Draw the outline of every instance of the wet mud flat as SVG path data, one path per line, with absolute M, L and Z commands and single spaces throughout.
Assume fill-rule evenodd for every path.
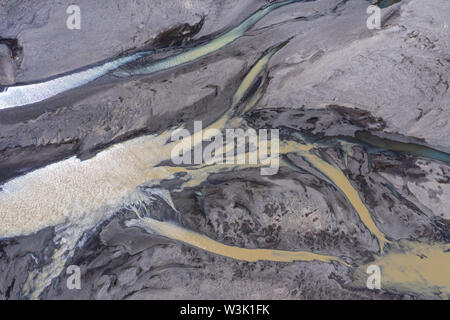
M 209 24 L 208 15 L 200 22 L 167 29 L 153 42 L 120 57 L 157 50 L 157 56 L 143 56 L 86 82 L 84 77 L 71 89 L 34 104 L 0 109 L 1 134 L 0 247 L 0 295 L 6 299 L 50 299 L 71 298 L 104 299 L 216 298 L 297 299 L 449 299 L 450 287 L 447 271 L 450 265 L 449 242 L 450 163 L 449 146 L 442 138 L 449 128 L 445 121 L 438 133 L 423 123 L 433 116 L 448 122 L 446 110 L 436 116 L 449 92 L 440 90 L 449 66 L 427 64 L 441 79 L 433 92 L 432 111 L 423 110 L 424 96 L 415 97 L 423 114 L 408 123 L 397 113 L 404 95 L 394 96 L 401 88 L 393 88 L 389 101 L 398 108 L 384 114 L 368 94 L 366 106 L 356 94 L 338 86 L 324 91 L 334 80 L 366 82 L 340 66 L 330 64 L 335 53 L 347 54 L 341 44 L 324 35 L 337 25 L 344 34 L 351 26 L 358 37 L 341 38 L 365 53 L 367 42 L 380 37 L 348 17 L 363 13 L 370 1 L 301 2 L 287 1 L 268 5 L 250 2 L 247 13 L 228 23 L 229 27 L 191 41 Z M 199 134 L 192 131 L 194 120 L 202 120 L 206 128 L 224 133 L 228 129 L 279 129 L 279 170 L 275 175 L 261 176 L 261 164 L 235 163 L 231 165 L 174 165 L 170 155 L 176 144 L 169 138 L 176 129 L 185 128 L 194 133 L 187 139 L 196 142 Z M 430 37 L 435 28 L 416 24 L 424 16 L 435 14 L 436 6 L 412 0 L 379 5 L 398 12 L 384 33 L 394 32 L 400 38 L 411 39 L 406 31 L 393 31 L 397 26 L 416 29 Z M 382 271 L 381 290 L 367 289 L 367 266 L 378 265 Z M 72 265 L 80 266 L 82 283 L 79 290 L 69 290 L 67 268 Z M 323 84 L 320 79 L 301 79 L 308 70 L 329 72 L 333 75 Z M 435 40 L 435 47 L 419 48 L 434 61 L 446 44 Z M 322 27 L 320 37 L 299 30 L 313 26 Z M 407 72 L 388 58 L 391 52 L 377 54 L 394 64 L 400 77 Z M 261 142 L 252 147 L 245 142 L 249 156 L 262 147 Z M 386 88 L 371 88 L 386 96 Z M 94 65 L 80 69 L 91 73 Z M 450 10 L 441 2 L 441 10 Z M 80 74 L 76 70 L 64 76 Z M 207 146 L 211 139 L 200 142 Z

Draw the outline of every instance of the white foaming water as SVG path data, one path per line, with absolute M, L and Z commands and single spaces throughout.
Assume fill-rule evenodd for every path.
M 113 61 L 105 63 L 99 66 L 82 71 L 59 77 L 51 80 L 30 84 L 13 86 L 7 87 L 5 92 L 0 92 L 0 110 L 10 108 L 36 103 L 50 98 L 67 91 L 86 84 L 95 80 L 113 70 L 127 63 L 137 59 L 148 53 L 138 53 L 131 56 L 119 58 Z
M 37 231 L 45 227 L 71 222 L 76 224 L 83 220 L 85 223 L 93 225 L 105 215 L 118 209 L 122 205 L 136 200 L 136 187 L 150 180 L 158 181 L 162 178 L 171 177 L 170 168 L 158 167 L 152 168 L 161 161 L 170 158 L 171 147 L 163 147 L 169 134 L 163 134 L 159 136 L 149 136 L 137 138 L 111 147 L 92 158 L 85 161 L 81 161 L 75 157 L 52 164 L 5 183 L 0 194 L 0 237 L 10 237 L 29 234 Z
M 43 101 L 64 92 L 86 84 L 120 67 L 129 62 L 136 60 L 144 55 L 152 54 L 150 52 L 138 53 L 127 57 L 123 57 L 83 71 L 77 72 L 50 80 L 29 84 L 6 87 L 6 91 L 0 93 L 0 110 L 32 104 Z M 206 44 L 199 46 L 187 51 L 150 64 L 136 69 L 115 71 L 114 75 L 119 76 L 129 76 L 139 74 L 149 74 L 168 69 L 196 60 L 201 57 L 216 51 L 234 41 L 240 37 L 261 19 L 274 10 L 280 7 L 297 2 L 299 0 L 288 0 L 281 2 L 275 3 L 268 6 L 257 11 L 235 28 Z

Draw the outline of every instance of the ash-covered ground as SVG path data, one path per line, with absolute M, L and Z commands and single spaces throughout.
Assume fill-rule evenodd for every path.
M 80 29 L 67 28 L 70 2 L 0 0 L 0 299 L 448 299 L 450 295 L 450 35 L 450 1 L 444 0 L 371 1 L 363 0 L 267 1 L 256 0 L 80 1 Z M 193 131 L 194 120 L 224 133 L 226 129 L 279 130 L 279 170 L 273 175 L 262 175 L 259 165 L 176 165 L 170 161 L 170 135 L 181 127 Z M 380 30 L 367 28 L 370 5 L 381 6 Z M 380 267 L 380 288 L 367 286 L 367 267 L 373 265 Z M 67 283 L 73 280 L 72 266 L 80 267 L 80 287 L 74 289 Z

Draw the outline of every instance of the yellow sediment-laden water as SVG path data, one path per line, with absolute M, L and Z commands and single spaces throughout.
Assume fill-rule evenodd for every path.
M 388 242 L 373 220 L 367 208 L 359 196 L 358 191 L 354 188 L 349 180 L 341 170 L 337 167 L 332 165 L 310 152 L 304 152 L 300 154 L 309 161 L 313 166 L 330 178 L 331 181 L 343 192 L 358 214 L 360 218 L 369 231 L 377 237 L 381 252 L 383 251 L 384 245 Z
M 200 184 L 212 173 L 224 170 L 229 170 L 246 165 L 229 166 L 223 165 L 188 168 L 180 166 L 162 166 L 158 164 L 171 159 L 172 149 L 181 142 L 167 143 L 171 135 L 170 130 L 159 135 L 144 136 L 111 146 L 90 159 L 82 161 L 74 157 L 39 169 L 5 183 L 0 194 L 0 237 L 11 237 L 29 234 L 50 226 L 56 226 L 57 230 L 63 230 L 57 235 L 60 247 L 55 253 L 52 263 L 45 267 L 45 272 L 31 272 L 24 288 L 25 294 L 32 298 L 38 298 L 40 294 L 62 270 L 66 259 L 71 256 L 73 250 L 85 230 L 89 230 L 122 207 L 140 202 L 143 196 L 137 187 L 141 185 L 158 185 L 163 179 L 171 179 L 175 173 L 187 173 L 184 186 L 192 186 Z M 340 259 L 301 252 L 255 251 L 224 246 L 214 241 L 197 242 L 202 237 L 193 233 L 183 233 L 179 227 L 174 239 L 181 240 L 180 235 L 190 236 L 184 242 L 231 257 L 243 257 L 244 252 L 250 254 L 248 259 L 265 259 L 279 261 L 305 260 L 309 261 L 313 258 L 322 261 L 334 260 L 341 261 Z M 246 77 L 233 99 L 232 108 L 208 128 L 222 129 L 233 115 L 233 109 L 243 98 L 268 61 L 275 51 L 271 50 L 262 59 L 262 63 L 257 62 L 250 72 L 252 78 Z M 200 133 L 196 132 L 187 139 L 196 144 Z M 292 151 L 292 144 L 287 144 L 283 150 Z
M 188 138 L 181 141 L 166 143 L 171 138 L 171 132 L 167 131 L 159 135 L 144 136 L 114 145 L 86 161 L 81 161 L 74 157 L 39 169 L 10 181 L 3 185 L 0 194 L 0 237 L 8 237 L 29 234 L 48 226 L 53 226 L 69 222 L 75 222 L 83 218 L 94 224 L 102 219 L 106 212 L 112 212 L 124 204 L 131 203 L 138 200 L 139 194 L 135 189 L 146 182 L 155 185 L 164 179 L 170 179 L 174 174 L 184 172 L 195 176 L 189 184 L 201 183 L 208 174 L 222 169 L 227 166 L 207 167 L 202 169 L 194 170 L 185 167 L 167 166 L 157 166 L 162 162 L 170 160 L 174 147 L 189 143 L 195 143 L 209 137 L 201 136 L 203 132 L 196 132 Z M 222 129 L 231 117 L 234 108 L 230 108 L 228 112 L 207 128 Z M 237 104 L 248 90 L 253 81 L 247 79 L 238 89 L 233 101 Z M 261 59 L 266 65 L 268 56 L 272 56 L 275 51 L 271 51 Z M 254 67 L 260 70 L 261 64 L 257 63 Z
M 261 260 L 275 261 L 280 262 L 307 261 L 315 261 L 330 262 L 335 261 L 343 264 L 349 266 L 346 262 L 339 258 L 332 256 L 322 255 L 304 251 L 289 251 L 266 249 L 250 249 L 237 247 L 223 244 L 205 236 L 168 222 L 163 222 L 150 218 L 142 218 L 138 220 L 132 220 L 127 224 L 130 226 L 140 226 L 150 231 L 169 238 L 180 241 L 213 253 L 223 256 L 239 260 L 254 262 Z
M 286 1 L 276 2 L 262 8 L 254 13 L 236 27 L 215 39 L 205 44 L 191 49 L 185 52 L 157 61 L 146 66 L 125 70 L 119 70 L 115 72 L 116 75 L 121 76 L 125 76 L 141 74 L 151 74 L 160 71 L 165 70 L 190 62 L 197 60 L 199 58 L 217 51 L 241 37 L 252 27 L 265 16 L 274 10 L 283 6 L 298 2 L 298 0 L 288 0 Z
M 0 237 L 9 237 L 30 234 L 49 226 L 55 226 L 61 231 L 58 236 L 61 245 L 55 254 L 52 262 L 43 271 L 31 273 L 24 290 L 29 297 L 36 298 L 64 268 L 64 264 L 85 231 L 90 229 L 123 207 L 138 203 L 144 199 L 138 187 L 144 185 L 158 186 L 164 179 L 172 179 L 176 173 L 184 173 L 179 189 L 201 185 L 212 173 L 262 166 L 262 163 L 254 164 L 239 163 L 190 166 L 160 165 L 170 160 L 175 147 L 194 146 L 203 140 L 211 138 L 213 133 L 208 134 L 208 129 L 222 130 L 228 126 L 245 126 L 244 120 L 235 113 L 237 107 L 244 111 L 251 109 L 262 95 L 261 82 L 251 97 L 247 96 L 260 77 L 266 73 L 269 60 L 280 47 L 275 47 L 262 56 L 247 73 L 232 99 L 230 109 L 203 132 L 195 132 L 183 141 L 168 142 L 175 128 L 158 135 L 143 136 L 112 146 L 90 159 L 82 161 L 74 157 L 39 169 L 3 184 L 0 194 Z M 399 244 L 398 250 L 391 249 L 385 254 L 375 257 L 375 263 L 382 268 L 383 284 L 387 289 L 411 291 L 426 295 L 437 293 L 448 294 L 449 286 L 447 274 L 449 262 L 449 245 L 429 245 L 406 242 Z M 226 245 L 205 236 L 172 223 L 145 218 L 130 221 L 129 225 L 140 226 L 161 235 L 225 257 L 247 261 L 267 260 L 284 262 L 299 261 L 319 261 L 327 263 L 334 261 L 349 266 L 342 258 L 308 252 L 242 248 Z M 336 166 L 322 159 L 314 153 L 315 145 L 290 141 L 279 141 L 278 155 L 297 153 L 328 178 L 347 198 L 366 227 L 378 240 L 381 253 L 387 240 L 376 224 L 357 191 L 342 171 Z M 253 150 L 244 154 L 251 158 L 262 146 L 259 140 Z
M 56 77 L 54 79 L 38 81 L 34 83 L 15 85 L 6 87 L 4 92 L 0 92 L 0 110 L 22 106 L 40 102 L 72 89 L 76 88 L 91 82 L 129 63 L 137 60 L 145 56 L 149 56 L 153 53 L 150 51 L 146 52 L 139 52 L 132 55 L 118 58 L 112 61 L 109 61 L 83 71 L 75 71 L 69 74 Z M 166 70 L 194 61 L 211 53 L 215 52 L 243 36 L 247 31 L 268 14 L 274 10 L 283 6 L 298 2 L 298 0 L 287 0 L 268 5 L 258 10 L 234 28 L 205 44 L 200 45 L 186 51 L 149 64 L 132 69 L 115 71 L 114 74 L 118 76 L 129 76 L 139 74 L 151 74 L 159 71 Z
M 438 243 L 431 243 L 424 240 L 423 243 L 403 240 L 393 245 L 383 256 L 375 256 L 374 261 L 362 265 L 355 270 L 355 280 L 353 285 L 357 287 L 366 287 L 367 269 L 371 264 L 380 267 L 380 285 L 381 289 L 400 293 L 416 293 L 424 298 L 433 299 L 439 298 L 446 299 L 450 299 L 450 244 Z

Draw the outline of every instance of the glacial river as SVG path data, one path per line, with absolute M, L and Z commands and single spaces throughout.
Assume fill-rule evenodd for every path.
M 0 237 L 11 237 L 29 235 L 51 225 L 56 228 L 59 247 L 54 254 L 53 261 L 40 272 L 31 272 L 24 292 L 31 298 L 38 298 L 40 294 L 62 271 L 67 260 L 71 257 L 83 234 L 122 209 L 140 203 L 145 197 L 139 189 L 140 185 L 159 186 L 161 181 L 173 179 L 176 174 L 183 173 L 182 182 L 177 189 L 199 186 L 213 173 L 263 166 L 260 164 L 223 164 L 190 167 L 161 164 L 170 161 L 173 149 L 184 144 L 193 145 L 203 140 L 209 140 L 210 136 L 199 137 L 199 132 L 180 142 L 168 142 L 173 132 L 181 128 L 172 128 L 161 134 L 143 136 L 110 146 L 90 159 L 83 161 L 75 157 L 52 164 L 14 179 L 1 186 L 0 197 Z M 411 291 L 428 296 L 437 291 L 446 294 L 450 291 L 449 276 L 441 266 L 450 266 L 448 244 L 392 243 L 386 252 L 385 247 L 390 242 L 375 221 L 360 195 L 344 172 L 335 164 L 327 161 L 316 155 L 317 145 L 292 141 L 279 141 L 279 156 L 294 153 L 300 156 L 325 176 L 344 195 L 367 230 L 378 240 L 379 250 L 374 263 L 380 265 L 388 288 L 400 292 Z M 137 215 L 129 224 L 206 251 L 230 258 L 252 262 L 260 260 L 284 262 L 305 261 L 335 262 L 361 273 L 366 264 L 334 256 L 305 251 L 287 251 L 271 249 L 251 249 L 225 245 L 215 240 L 171 222 L 166 222 L 148 218 L 142 218 Z M 267 69 L 271 58 L 283 47 L 283 43 L 268 50 L 247 73 L 233 96 L 228 110 L 206 129 L 222 130 L 246 125 L 241 115 L 254 107 L 263 93 L 263 86 L 267 78 Z M 12 87 L 0 95 L 0 108 L 9 108 L 44 100 L 55 94 L 77 87 L 136 58 L 134 56 L 110 65 L 106 64 L 100 67 L 54 80 L 18 87 Z M 256 12 L 234 29 L 212 41 L 183 53 L 146 66 L 120 69 L 114 73 L 120 76 L 147 74 L 168 69 L 200 58 L 223 47 L 241 36 L 259 20 L 277 8 L 297 1 L 283 1 L 266 7 Z M 393 150 L 420 156 L 426 155 L 431 151 L 399 143 L 391 145 Z M 385 147 L 387 142 L 365 135 L 358 138 L 378 147 Z M 449 154 L 433 153 L 430 158 L 446 160 Z M 417 259 L 418 254 L 428 255 L 429 259 Z M 261 145 L 256 145 L 253 152 L 257 152 Z M 355 286 L 365 286 L 355 280 Z

